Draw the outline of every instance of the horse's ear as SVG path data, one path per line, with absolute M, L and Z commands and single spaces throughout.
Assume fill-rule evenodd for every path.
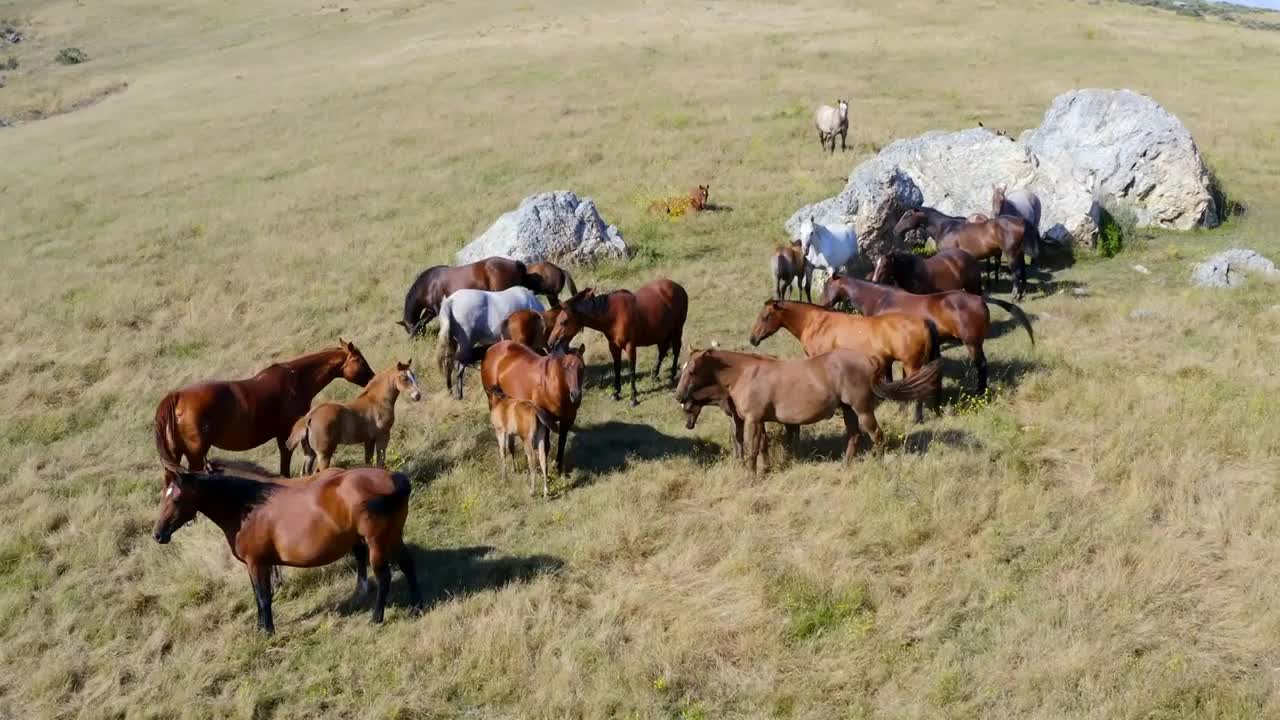
M 410 366 L 411 360 L 408 362 L 401 362 L 397 361 L 397 370 L 402 371 L 408 370 Z
M 412 358 L 409 358 L 405 363 L 406 368 L 411 368 L 412 366 L 412 362 L 413 362 Z
M 570 351 L 577 355 L 581 358 L 585 355 L 585 349 L 586 351 L 585 342 L 576 348 L 572 348 Z
M 340 336 L 338 336 L 338 343 L 340 347 L 347 347 L 347 342 Z

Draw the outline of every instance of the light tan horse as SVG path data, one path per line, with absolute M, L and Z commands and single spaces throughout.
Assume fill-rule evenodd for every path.
M 365 448 L 365 464 L 373 463 L 376 454 L 378 467 L 385 467 L 385 453 L 395 419 L 394 406 L 400 394 L 405 392 L 415 402 L 421 400 L 421 391 L 410 361 L 398 363 L 376 375 L 357 398 L 348 403 L 329 402 L 318 405 L 296 423 L 288 439 L 288 446 L 291 450 L 301 444 L 306 457 L 303 473 L 308 475 L 328 468 L 337 446 L 347 444 L 363 444 Z
M 498 443 L 501 475 L 505 481 L 507 470 L 507 457 L 510 453 L 514 457 L 513 438 L 519 438 L 524 445 L 529 475 L 529 492 L 532 497 L 535 492 L 534 464 L 536 458 L 541 470 L 543 482 L 543 499 L 548 497 L 547 461 L 552 430 L 558 426 L 556 418 L 530 401 L 510 398 L 496 385 L 485 388 L 490 397 L 490 419 Z

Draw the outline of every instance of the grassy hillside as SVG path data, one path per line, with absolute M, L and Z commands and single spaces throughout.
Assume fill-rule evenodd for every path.
M 1122 4 L 1046 1 L 699 3 L 435 2 L 359 0 L 0 2 L 28 34 L 0 93 L 0 118 L 35 118 L 0 133 L 0 717 L 926 717 L 1251 718 L 1280 714 L 1280 506 L 1279 294 L 1273 284 L 1221 294 L 1188 287 L 1189 263 L 1225 246 L 1250 246 L 1279 260 L 1280 100 L 1280 36 Z M 163 392 L 197 378 L 246 376 L 269 363 L 353 337 L 375 366 L 434 355 L 434 339 L 409 344 L 393 321 L 415 272 L 442 261 L 528 193 L 564 187 L 592 197 L 637 250 L 631 263 L 574 270 L 580 286 L 626 287 L 669 274 L 692 296 L 686 344 L 740 347 L 770 285 L 766 260 L 793 208 L 838 191 L 852 165 L 894 139 L 937 128 L 1033 126 L 1058 92 L 1092 85 L 1148 92 L 1185 121 L 1231 193 L 1250 213 L 1213 232 L 1142 234 L 1114 259 L 1087 257 L 1041 281 L 1024 306 L 1037 324 L 1037 347 L 1003 320 L 988 347 L 995 393 L 988 402 L 962 399 L 963 350 L 949 350 L 947 416 L 915 428 L 896 406 L 880 410 L 892 450 L 841 469 L 837 421 L 806 429 L 803 453 L 758 482 L 727 460 L 727 421 L 710 411 L 690 434 L 669 394 L 644 381 L 639 408 L 610 401 L 604 342 L 586 335 L 592 381 L 570 450 L 577 467 L 550 503 L 527 498 L 521 477 L 502 484 L 473 373 L 465 402 L 450 400 L 433 372 L 422 404 L 402 406 L 390 454 L 416 481 L 408 530 L 433 605 L 422 618 L 409 617 L 399 574 L 386 626 L 374 627 L 355 602 L 349 565 L 286 573 L 271 639 L 256 634 L 248 579 L 212 523 L 200 520 L 162 547 L 150 540 L 161 480 L 149 426 Z M 822 156 L 809 124 L 813 104 L 851 97 L 851 153 Z M 729 211 L 667 221 L 645 214 L 650 200 L 703 182 Z M 81 47 L 90 61 L 65 67 L 52 59 L 60 48 Z M 796 342 L 776 336 L 762 350 L 799 356 Z M 352 387 L 335 383 L 322 397 L 351 397 Z M 273 448 L 248 454 L 270 464 Z

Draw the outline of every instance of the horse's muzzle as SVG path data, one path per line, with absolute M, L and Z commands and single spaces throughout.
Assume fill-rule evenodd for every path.
M 757 336 L 753 335 L 749 337 L 749 343 L 754 347 L 759 346 L 760 340 Z
M 153 537 L 158 544 L 169 544 L 171 537 L 171 533 L 166 529 L 162 530 L 158 530 L 153 533 Z

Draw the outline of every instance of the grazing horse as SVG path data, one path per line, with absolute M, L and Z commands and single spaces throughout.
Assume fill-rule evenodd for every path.
M 411 483 L 406 475 L 373 468 L 324 471 L 303 482 L 274 478 L 264 473 L 239 471 L 193 472 L 166 461 L 164 466 L 174 479 L 164 489 L 160 514 L 152 534 L 159 544 L 167 544 L 174 533 L 201 512 L 221 528 L 235 557 L 246 565 L 257 602 L 258 628 L 266 633 L 274 633 L 271 573 L 274 566 L 317 567 L 330 564 L 351 553 L 356 561 L 358 595 L 368 593 L 367 566 L 372 564 L 377 585 L 372 621 L 382 623 L 391 579 L 390 562 L 396 561 L 406 577 L 413 609 L 423 608 L 413 558 L 403 543 L 403 528 L 408 512 Z
M 632 405 L 638 405 L 636 385 L 636 353 L 638 347 L 657 345 L 658 357 L 653 373 L 654 382 L 658 381 L 661 365 L 668 350 L 672 350 L 671 383 L 676 384 L 683 331 L 688 309 L 688 297 L 684 288 L 670 280 L 663 278 L 652 282 L 634 291 L 620 290 L 597 296 L 590 287 L 571 297 L 564 303 L 552 329 L 549 341 L 553 347 L 568 342 L 586 326 L 605 335 L 614 363 L 614 400 L 621 400 L 621 357 L 625 350 L 630 365 Z
M 846 448 L 843 459 L 847 465 L 854 457 L 859 428 L 870 437 L 877 452 L 883 449 L 883 435 L 873 414 L 880 398 L 903 402 L 920 401 L 932 394 L 941 377 L 941 361 L 935 359 L 915 374 L 896 382 L 876 383 L 882 375 L 880 363 L 856 351 L 839 349 L 803 359 L 786 360 L 715 350 L 694 352 L 684 367 L 676 393 L 677 401 L 684 402 L 703 388 L 717 385 L 727 395 L 745 427 L 748 468 L 762 475 L 766 470 L 764 422 L 776 422 L 796 426 L 816 423 L 831 417 L 839 410 L 845 425 Z
M 530 278 L 527 267 L 521 262 L 501 257 L 491 257 L 484 260 L 456 267 L 436 266 L 429 268 L 418 275 L 405 296 L 403 318 L 397 322 L 412 337 L 418 335 L 427 324 L 438 315 L 440 307 L 446 297 L 462 289 L 501 291 L 518 285 L 537 290 L 541 287 L 539 278 Z
M 286 445 L 291 450 L 301 445 L 306 457 L 302 474 L 308 475 L 329 467 L 336 448 L 344 444 L 363 444 L 365 449 L 365 464 L 373 463 L 376 450 L 376 459 L 378 467 L 385 467 L 385 453 L 395 419 L 394 407 L 400 394 L 405 392 L 414 402 L 421 401 L 422 394 L 410 362 L 397 363 L 376 375 L 357 398 L 347 403 L 329 402 L 317 406 L 295 424 Z
M 543 354 L 547 351 L 547 324 L 543 317 L 548 311 L 541 313 L 531 310 L 518 310 L 507 317 L 501 324 L 500 333 L 501 339 L 514 341 L 525 345 Z
M 696 427 L 702 408 L 711 405 L 719 406 L 732 423 L 733 458 L 737 460 L 743 460 L 743 422 L 736 412 L 731 399 L 723 388 L 712 384 L 690 393 L 680 402 L 686 417 L 686 428 L 691 431 Z
M 1041 202 L 1037 194 L 1027 189 L 1019 189 L 1008 193 L 1005 185 L 994 185 L 993 189 L 992 202 L 992 217 L 998 217 L 1004 215 L 1020 217 L 1038 229 L 1040 224 L 1041 212 Z M 1030 254 L 1034 257 L 1038 254 L 1033 248 L 1029 248 Z
M 783 301 L 788 298 L 793 280 L 797 287 L 797 297 L 804 293 L 812 303 L 811 285 L 813 268 L 806 259 L 798 241 L 786 246 L 777 248 L 770 260 L 770 267 L 775 283 L 775 297 Z
M 279 451 L 281 476 L 289 475 L 291 455 L 287 440 L 295 422 L 307 413 L 313 398 L 331 382 L 340 377 L 363 387 L 374 377 L 374 372 L 354 344 L 340 338 L 337 347 L 271 365 L 249 379 L 230 381 L 207 381 L 186 386 L 165 395 L 158 405 L 154 418 L 154 441 L 164 466 L 178 465 L 184 456 L 191 470 L 203 470 L 208 452 L 212 447 L 233 451 L 248 451 L 275 438 Z M 165 472 L 165 485 L 172 481 L 171 473 Z
M 927 235 L 935 240 L 940 250 L 958 248 L 968 252 L 978 259 L 995 258 L 995 273 L 998 280 L 1000 255 L 1009 262 L 1013 280 L 1015 299 L 1021 299 L 1025 293 L 1026 275 L 1025 271 L 1024 246 L 1034 253 L 1038 251 L 1038 230 L 1021 217 L 1001 216 L 978 223 L 970 223 L 964 218 L 946 215 L 932 208 L 924 207 L 905 211 L 893 231 L 900 236 L 909 230 L 924 227 Z
M 959 291 L 921 295 L 849 277 L 836 277 L 824 290 L 820 302 L 823 306 L 834 307 L 837 302 L 844 300 L 864 316 L 876 316 L 891 312 L 899 312 L 933 322 L 938 329 L 940 337 L 957 340 L 965 345 L 976 368 L 978 377 L 976 392 L 979 396 L 987 390 L 988 367 L 983 346 L 990 324 L 988 304 L 994 304 L 1006 310 L 1025 328 L 1034 346 L 1034 335 L 1029 319 L 1017 305 L 992 298 Z
M 801 224 L 798 238 L 801 250 L 811 267 L 825 269 L 830 276 L 843 272 L 847 273 L 852 269 L 849 265 L 856 260 L 858 252 L 858 244 L 856 235 L 851 225 L 825 225 L 816 223 L 812 216 Z
M 811 357 L 842 348 L 861 352 L 877 364 L 881 372 L 891 379 L 891 365 L 896 360 L 902 363 L 906 378 L 916 374 L 924 365 L 941 356 L 937 327 L 931 322 L 899 313 L 888 313 L 873 317 L 854 316 L 830 310 L 821 306 L 796 302 L 767 300 L 752 329 L 749 340 L 754 347 L 783 327 L 800 341 L 806 356 Z M 940 376 L 935 393 L 935 411 L 940 412 L 941 381 Z M 918 401 L 915 412 L 915 422 L 923 422 L 923 403 Z
M 493 386 L 485 388 L 490 397 L 490 419 L 498 444 L 501 476 L 505 481 L 507 470 L 507 454 L 513 454 L 512 439 L 519 438 L 524 445 L 529 475 L 529 493 L 532 497 L 535 493 L 534 472 L 535 457 L 540 465 L 543 482 L 543 498 L 548 498 L 547 455 L 552 430 L 557 424 L 555 418 L 529 400 L 519 400 L 507 397 L 500 387 Z
M 545 296 L 552 307 L 559 306 L 559 294 L 567 287 L 570 295 L 577 293 L 577 288 L 570 274 L 558 266 L 550 262 L 537 262 L 529 265 L 527 269 L 528 275 L 537 282 L 530 282 L 530 288 Z
M 981 269 L 976 258 L 964 250 L 952 249 L 941 251 L 930 257 L 923 258 L 911 253 L 894 252 L 886 253 L 879 258 L 869 279 L 873 282 L 882 284 L 892 282 L 908 292 L 922 294 L 961 290 L 977 295 L 982 295 Z
M 440 321 L 437 363 L 445 377 L 447 389 L 455 392 L 457 400 L 463 398 L 463 376 L 466 365 L 482 358 L 482 351 L 476 351 L 477 346 L 485 347 L 501 340 L 502 323 L 515 311 L 525 309 L 541 313 L 544 308 L 530 289 L 523 287 L 513 287 L 499 292 L 464 289 L 453 293 L 441 304 L 439 313 Z
M 827 142 L 830 141 L 832 155 L 835 148 L 835 137 L 839 135 L 841 142 L 841 149 L 843 153 L 846 149 L 846 139 L 848 128 L 848 103 L 842 99 L 838 99 L 835 107 L 824 105 L 819 106 L 815 112 L 814 121 L 823 151 L 827 149 Z
M 556 347 L 546 356 L 540 355 L 524 345 L 504 340 L 487 349 L 481 368 L 482 385 L 486 388 L 498 387 L 505 396 L 520 400 L 528 400 L 551 415 L 556 422 L 554 429 L 558 432 L 557 467 L 561 473 L 566 472 L 564 457 L 567 436 L 573 425 L 581 402 L 585 367 L 583 359 L 584 346 L 572 350 Z M 493 394 L 488 399 L 493 403 Z

